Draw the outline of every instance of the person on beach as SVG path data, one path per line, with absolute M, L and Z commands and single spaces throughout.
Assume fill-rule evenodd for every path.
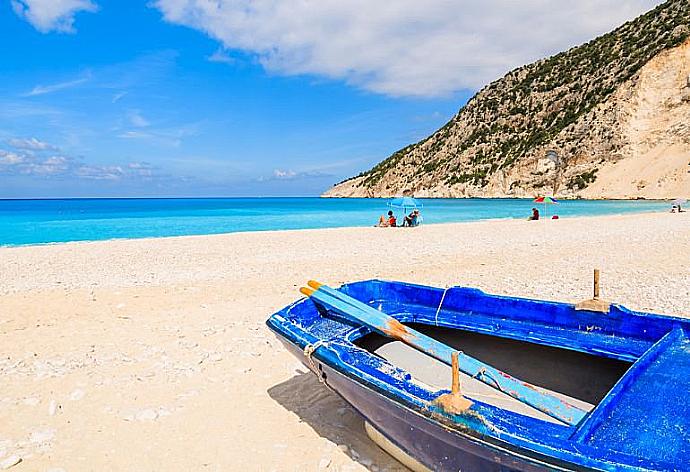
M 415 209 L 407 216 L 405 216 L 402 226 L 405 227 L 405 226 L 410 227 L 414 227 L 418 226 L 419 222 L 418 221 L 419 214 L 419 210 Z
M 397 227 L 397 220 L 393 212 L 389 210 L 388 215 L 388 227 Z
M 382 227 L 396 227 L 397 225 L 397 221 L 392 211 L 389 211 L 388 214 L 388 218 L 387 218 L 382 215 L 380 216 L 378 224 L 375 226 Z
M 534 208 L 532 208 L 532 214 L 528 219 L 528 221 L 534 221 L 539 220 L 540 216 L 538 209 Z

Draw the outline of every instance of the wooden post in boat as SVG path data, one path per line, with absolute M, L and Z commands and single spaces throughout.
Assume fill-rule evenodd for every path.
M 577 310 L 596 311 L 606 313 L 610 312 L 610 303 L 600 299 L 600 269 L 594 269 L 593 290 L 593 298 L 591 299 L 580 302 L 575 305 L 575 309 Z
M 452 364 L 452 385 L 451 390 L 453 394 L 460 394 L 460 382 L 458 352 L 456 351 L 451 354 Z
M 447 413 L 456 414 L 462 413 L 471 407 L 472 402 L 463 396 L 460 390 L 460 378 L 459 355 L 458 351 L 451 352 L 452 376 L 451 393 L 442 395 L 438 397 L 433 402 Z

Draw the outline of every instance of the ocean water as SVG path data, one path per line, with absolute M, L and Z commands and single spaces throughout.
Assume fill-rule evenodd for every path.
M 138 238 L 274 230 L 322 228 L 374 225 L 387 210 L 385 199 L 324 199 L 316 198 L 224 198 L 164 199 L 77 199 L 55 200 L 0 200 L 0 246 L 125 238 Z M 424 199 L 422 212 L 424 224 L 468 221 L 497 218 L 527 218 L 535 204 L 530 200 L 508 199 Z M 663 211 L 668 210 L 668 203 L 656 201 L 598 201 L 576 200 L 548 206 L 546 210 L 549 216 L 556 212 L 560 217 Z M 540 212 L 544 212 L 544 205 L 538 205 Z M 402 211 L 397 211 L 398 218 L 402 218 Z

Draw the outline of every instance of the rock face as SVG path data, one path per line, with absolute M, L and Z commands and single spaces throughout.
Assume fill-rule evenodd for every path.
M 400 150 L 368 171 L 338 184 L 323 195 L 334 197 L 386 197 L 409 193 L 422 197 L 527 197 L 539 194 L 550 194 L 574 198 L 667 198 L 690 195 L 690 1 L 670 0 L 644 15 L 603 36 L 570 50 L 515 70 L 481 90 L 444 126 L 425 140 Z

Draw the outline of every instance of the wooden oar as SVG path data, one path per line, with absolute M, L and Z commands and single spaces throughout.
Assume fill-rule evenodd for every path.
M 301 292 L 326 308 L 367 326 L 384 335 L 401 341 L 451 366 L 454 349 L 401 323 L 392 317 L 325 285 L 310 280 L 310 288 L 301 288 Z M 461 352 L 458 356 L 459 369 L 464 373 L 550 416 L 570 425 L 576 425 L 587 413 L 551 394 L 538 391 L 532 385 L 517 379 L 495 368 Z

